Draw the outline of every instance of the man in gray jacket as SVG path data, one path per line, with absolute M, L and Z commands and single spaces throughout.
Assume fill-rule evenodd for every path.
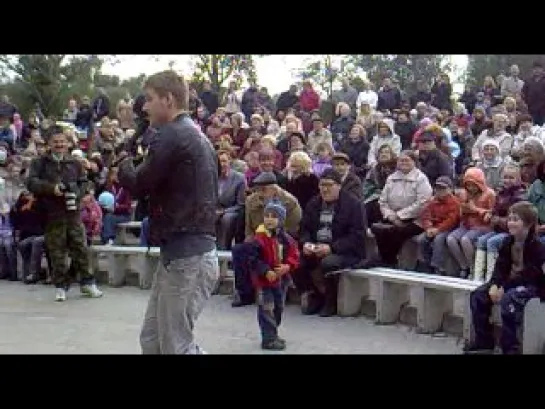
M 189 95 L 187 83 L 173 71 L 165 71 L 150 76 L 144 87 L 146 98 L 144 109 L 149 114 L 150 124 L 159 131 L 153 136 L 143 163 L 136 168 L 130 158 L 123 159 L 119 165 L 119 181 L 136 197 L 149 197 L 150 208 L 149 225 L 150 239 L 160 244 L 160 263 L 153 282 L 151 294 L 140 337 L 143 354 L 199 354 L 203 353 L 194 341 L 193 328 L 196 321 L 215 286 L 219 273 L 215 238 L 216 208 L 218 201 L 218 177 L 217 158 L 211 144 L 188 116 Z

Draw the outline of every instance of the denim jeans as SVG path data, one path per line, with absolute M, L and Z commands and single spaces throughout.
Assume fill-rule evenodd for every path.
M 509 234 L 504 232 L 500 233 L 494 232 L 490 232 L 480 236 L 477 240 L 477 249 L 498 253 L 501 245 L 503 241 Z
M 44 252 L 44 236 L 32 236 L 20 241 L 17 246 L 21 255 L 23 263 L 23 280 L 31 277 L 36 279 L 40 270 L 41 262 Z
M 421 260 L 434 268 L 442 269 L 447 251 L 446 239 L 450 232 L 443 232 L 438 234 L 433 238 L 427 237 L 425 232 L 416 237 L 420 253 Z
M 118 224 L 128 222 L 132 219 L 130 215 L 117 215 L 110 213 L 108 213 L 103 216 L 103 225 L 101 234 L 101 238 L 102 244 L 106 244 L 110 240 L 114 240 L 116 236 L 116 229 Z
M 274 341 L 278 336 L 278 327 L 280 326 L 286 297 L 287 287 L 285 283 L 281 283 L 278 287 L 272 288 L 262 288 L 257 290 L 258 318 L 258 323 L 260 328 L 262 340 L 263 342 Z
M 140 235 L 139 241 L 140 239 L 140 246 L 144 247 L 148 247 L 149 227 L 149 219 L 150 218 L 146 217 L 142 220 Z

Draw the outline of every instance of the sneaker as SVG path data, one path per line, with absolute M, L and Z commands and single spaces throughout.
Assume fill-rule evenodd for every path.
M 114 244 L 114 240 L 113 239 L 109 239 L 107 243 L 106 244 L 106 245 L 111 246 Z
M 278 351 L 282 351 L 286 349 L 286 345 L 285 342 L 283 343 L 278 339 L 273 339 L 275 340 L 267 341 L 263 341 L 261 345 L 261 348 L 265 350 Z
M 57 288 L 56 290 L 55 301 L 59 302 L 63 302 L 66 301 L 66 291 L 62 288 Z
M 96 285 L 97 284 L 89 284 L 85 285 L 82 285 L 80 288 L 81 293 L 86 296 L 88 296 L 92 298 L 97 298 L 102 297 L 103 293 L 101 290 L 100 291 Z
M 472 343 L 466 343 L 463 348 L 462 353 L 468 355 L 485 355 L 494 354 L 494 347 L 493 345 L 487 346 L 489 345 L 479 345 Z

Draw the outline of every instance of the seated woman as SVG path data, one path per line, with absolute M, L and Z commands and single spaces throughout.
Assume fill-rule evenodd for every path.
M 367 138 L 367 133 L 364 127 L 358 124 L 352 125 L 352 127 L 347 138 L 343 142 L 340 148 L 340 151 L 346 153 L 349 157 L 352 163 L 352 171 L 363 181 L 367 172 L 367 165 L 369 146 Z
M 381 221 L 382 217 L 379 204 L 379 198 L 389 176 L 396 171 L 397 163 L 397 158 L 390 145 L 384 145 L 377 151 L 377 162 L 372 166 L 363 182 L 363 194 L 367 218 L 367 222 L 368 226 Z
M 44 254 L 44 231 L 42 214 L 33 195 L 30 192 L 22 191 L 10 212 L 10 219 L 17 238 L 17 247 L 21 255 L 23 263 L 23 279 L 26 284 L 33 283 L 38 281 L 42 258 Z
M 484 172 L 486 180 L 486 184 L 491 188 L 497 192 L 502 186 L 502 174 L 506 161 L 500 156 L 500 145 L 495 139 L 488 139 L 483 142 L 482 145 L 481 159 L 477 162 L 476 166 Z
M 391 267 L 397 266 L 397 256 L 404 242 L 412 237 L 422 233 L 423 229 L 415 223 L 423 206 L 432 196 L 432 188 L 426 176 L 416 166 L 417 157 L 413 151 L 402 151 L 398 159 L 397 169 L 387 180 L 379 200 L 380 208 L 384 222 L 372 224 L 371 228 L 376 240 L 381 264 Z M 377 263 L 377 260 L 366 260 L 363 264 L 368 267 Z
M 115 199 L 113 211 L 104 213 L 103 218 L 103 225 L 101 237 L 103 244 L 109 243 L 113 243 L 116 236 L 117 224 L 128 222 L 131 220 L 132 206 L 132 199 L 130 193 L 119 185 L 117 174 L 117 167 L 111 167 L 108 176 L 106 184 L 105 191 L 111 193 Z
M 320 192 L 318 186 L 319 182 L 318 177 L 312 173 L 312 162 L 308 154 L 304 152 L 294 152 L 290 156 L 286 170 L 287 176 L 286 190 L 294 196 L 298 201 L 300 206 L 303 211 L 310 200 Z
M 545 297 L 545 276 L 544 272 L 545 258 L 545 245 L 538 240 L 535 233 L 538 221 L 537 210 L 530 202 L 519 202 L 510 207 L 507 222 L 508 236 L 502 243 L 491 279 L 472 292 L 470 298 L 470 306 L 475 333 L 475 337 L 463 347 L 466 354 L 485 353 L 492 353 L 495 345 L 492 326 L 490 320 L 493 304 L 500 304 L 502 322 L 500 343 L 503 354 L 520 354 L 520 345 L 517 334 L 523 322 L 525 304 L 533 297 Z
M 239 210 L 243 208 L 245 203 L 245 195 L 246 185 L 244 175 L 236 171 L 231 168 L 231 157 L 228 151 L 218 151 L 219 169 L 220 173 L 218 181 L 217 228 L 218 249 L 227 250 L 231 249 L 237 221 L 237 217 L 241 216 Z

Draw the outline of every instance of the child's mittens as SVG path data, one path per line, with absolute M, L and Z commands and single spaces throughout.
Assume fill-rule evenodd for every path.
M 273 282 L 276 281 L 277 277 L 277 274 L 273 271 L 269 271 L 266 273 L 266 277 L 269 282 Z

